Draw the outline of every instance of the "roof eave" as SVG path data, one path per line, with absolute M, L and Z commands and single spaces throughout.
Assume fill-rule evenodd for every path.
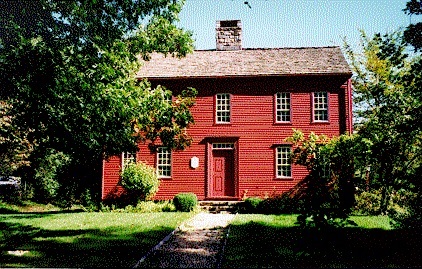
M 230 75 L 208 76 L 164 76 L 160 77 L 158 76 L 150 77 L 136 76 L 136 79 L 143 79 L 145 78 L 149 80 L 163 80 L 186 79 L 198 79 L 221 78 L 243 78 L 266 77 L 281 77 L 304 76 L 346 76 L 350 77 L 352 76 L 352 72 L 336 72 L 332 73 L 307 73 L 285 74 L 268 74 L 246 75 Z

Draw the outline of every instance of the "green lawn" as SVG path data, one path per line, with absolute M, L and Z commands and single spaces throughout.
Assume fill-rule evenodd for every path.
M 177 227 L 181 223 L 191 217 L 194 213 L 167 212 L 163 213 L 75 213 L 46 212 L 42 213 L 0 214 L 0 267 L 48 267 L 52 268 L 59 267 L 130 267 L 138 260 L 151 248 Z
M 350 218 L 360 226 L 356 227 L 333 228 L 323 231 L 312 229 L 304 230 L 294 225 L 297 216 L 291 215 L 237 215 L 232 223 L 222 266 L 224 268 L 342 268 L 398 268 L 411 267 L 418 268 L 422 267 L 420 256 L 422 237 L 420 231 L 395 230 L 391 228 L 387 217 L 372 217 L 358 216 Z

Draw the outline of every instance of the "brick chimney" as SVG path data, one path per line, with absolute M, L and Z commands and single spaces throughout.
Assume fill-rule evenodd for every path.
M 216 50 L 241 50 L 242 48 L 241 44 L 242 38 L 242 26 L 240 20 L 226 20 L 222 21 L 216 21 Z

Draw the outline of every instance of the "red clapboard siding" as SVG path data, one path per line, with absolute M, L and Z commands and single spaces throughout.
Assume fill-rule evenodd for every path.
M 122 191 L 121 187 L 117 186 L 120 178 L 121 160 L 121 156 L 114 156 L 107 160 L 103 161 L 103 169 L 102 192 L 102 198 L 103 200 L 108 198 L 113 195 Z
M 235 156 L 235 179 L 236 197 L 240 199 L 246 192 L 248 196 L 263 196 L 277 194 L 287 191 L 307 175 L 307 168 L 293 165 L 291 179 L 280 179 L 275 177 L 275 145 L 286 144 L 285 138 L 292 135 L 292 128 L 299 129 L 307 135 L 312 131 L 318 134 L 325 134 L 330 137 L 351 132 L 351 94 L 350 81 L 347 76 L 321 76 L 301 77 L 290 77 L 197 79 L 188 79 L 153 81 L 153 85 L 160 84 L 166 86 L 176 95 L 182 90 L 189 86 L 198 89 L 198 95 L 195 106 L 191 109 L 195 122 L 188 131 L 194 141 L 191 147 L 185 150 L 172 153 L 172 179 L 162 179 L 156 199 L 172 199 L 175 194 L 182 192 L 193 192 L 201 199 L 210 198 L 209 181 L 211 168 L 209 143 L 227 141 L 236 143 Z M 327 91 L 329 95 L 329 123 L 312 123 L 312 93 L 316 91 Z M 291 93 L 291 122 L 279 124 L 274 121 L 274 95 L 281 91 L 287 91 Z M 231 93 L 231 124 L 215 124 L 215 108 L 214 99 L 216 93 Z M 104 163 L 103 192 L 103 198 L 114 189 L 119 179 L 118 172 L 120 168 L 120 157 L 115 157 Z M 156 166 L 156 154 L 149 151 L 147 144 L 140 144 L 137 159 Z M 190 167 L 190 161 L 193 156 L 199 157 L 199 167 L 195 169 Z

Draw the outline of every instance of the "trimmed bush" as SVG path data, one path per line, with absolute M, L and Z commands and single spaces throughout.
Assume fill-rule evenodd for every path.
M 294 197 L 290 197 L 289 194 L 282 194 L 277 196 L 271 197 L 264 199 L 257 197 L 250 197 L 245 199 L 243 205 L 240 209 L 241 213 L 268 214 L 296 214 L 302 212 L 303 208 L 303 200 Z
M 189 212 L 193 210 L 196 207 L 197 203 L 197 196 L 193 193 L 180 193 L 176 195 L 175 196 L 173 202 L 177 211 L 185 212 Z
M 268 198 L 264 200 L 260 203 L 259 208 L 260 213 L 267 214 L 293 214 L 300 213 L 303 206 L 303 200 L 301 200 L 291 197 L 287 194 L 283 194 L 278 196 Z
M 244 209 L 245 213 L 260 213 L 260 205 L 263 201 L 264 200 L 258 197 L 249 197 L 244 200 Z
M 154 168 L 142 162 L 132 163 L 126 165 L 121 175 L 121 185 L 125 188 L 129 195 L 134 198 L 133 203 L 136 204 L 140 201 L 145 201 L 151 198 L 158 190 L 160 182 Z

